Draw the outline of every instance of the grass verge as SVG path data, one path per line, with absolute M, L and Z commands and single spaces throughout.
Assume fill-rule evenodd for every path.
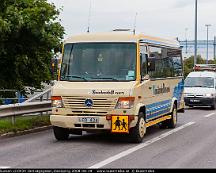
M 32 129 L 38 127 L 40 127 L 50 125 L 50 122 L 49 115 L 43 115 L 41 116 L 22 116 L 16 117 L 16 120 L 14 125 L 12 124 L 11 119 L 12 118 L 8 118 L 0 119 L 0 135 L 3 134 L 11 132 L 17 133 L 15 132 L 22 131 Z

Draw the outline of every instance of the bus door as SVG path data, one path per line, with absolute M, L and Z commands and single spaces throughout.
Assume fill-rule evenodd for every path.
M 151 115 L 151 106 L 156 100 L 155 101 L 155 96 L 152 91 L 152 81 L 150 79 L 148 69 L 149 60 L 148 46 L 144 44 L 141 43 L 140 46 L 140 67 L 141 81 L 141 91 L 143 100 L 142 101 L 145 106 L 146 104 L 146 112 L 147 120 Z
M 150 80 L 148 88 L 152 98 L 148 103 L 146 106 L 147 121 L 158 117 L 164 114 L 169 112 L 171 104 L 170 85 L 169 80 L 167 80 L 166 75 L 166 67 L 165 69 L 164 63 L 166 55 L 166 50 L 160 47 L 149 46 L 148 68 L 148 73 Z

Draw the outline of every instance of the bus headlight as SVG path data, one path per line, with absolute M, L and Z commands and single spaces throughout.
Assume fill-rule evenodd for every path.
M 118 101 L 115 108 L 118 109 L 129 109 L 133 108 L 134 104 L 135 97 L 120 97 L 118 100 Z
M 59 96 L 53 96 L 51 97 L 52 103 L 52 107 L 60 108 L 64 107 L 63 106 L 62 98 Z

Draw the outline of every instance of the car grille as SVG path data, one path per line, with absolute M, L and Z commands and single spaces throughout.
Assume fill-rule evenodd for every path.
M 86 97 L 70 96 L 69 96 L 64 96 L 62 97 L 63 103 L 65 108 L 68 108 L 72 110 L 71 113 L 74 114 L 79 114 L 86 115 L 84 114 L 99 115 L 106 115 L 109 111 L 113 110 L 116 104 L 117 100 L 118 99 L 112 98 L 89 98 L 93 100 L 93 106 L 91 107 L 90 108 L 85 105 L 85 100 L 90 97 Z
M 203 97 L 205 95 L 197 94 L 188 94 L 187 97 Z

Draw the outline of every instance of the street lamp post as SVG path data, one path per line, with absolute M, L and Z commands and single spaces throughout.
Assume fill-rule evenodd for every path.
M 195 0 L 195 38 L 194 51 L 194 66 L 195 66 L 197 58 L 197 0 Z
M 206 64 L 208 64 L 208 36 L 209 28 L 211 25 L 212 24 L 208 24 L 204 25 L 207 27 L 207 47 L 206 60 Z
M 216 36 L 214 36 L 214 60 L 216 60 Z

